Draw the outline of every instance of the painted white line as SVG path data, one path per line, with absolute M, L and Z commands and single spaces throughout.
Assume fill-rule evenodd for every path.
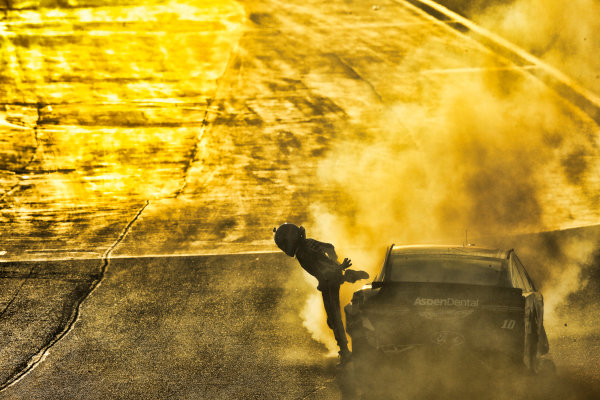
M 280 251 L 263 250 L 265 251 L 232 252 L 225 252 L 203 253 L 174 254 L 161 254 L 139 255 L 123 255 L 111 256 L 111 259 L 138 258 L 159 258 L 182 257 L 205 257 L 228 256 L 257 255 L 280 254 L 278 253 L 284 254 Z
M 188 257 L 205 257 L 228 256 L 259 255 L 284 253 L 277 251 L 264 250 L 264 251 L 231 252 L 194 253 L 174 254 L 159 254 L 127 255 L 111 255 L 110 260 L 121 259 L 148 258 L 165 258 Z M 7 260 L 0 260 L 0 264 L 5 263 L 13 263 L 44 262 L 76 261 L 98 261 L 103 259 L 102 254 L 98 253 L 98 257 L 80 257 L 44 258 L 31 258 Z

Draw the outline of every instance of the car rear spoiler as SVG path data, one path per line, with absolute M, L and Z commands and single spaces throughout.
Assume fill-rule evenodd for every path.
M 383 265 L 381 272 L 370 285 L 374 288 L 379 288 L 383 287 L 383 281 L 386 274 L 387 276 L 388 270 L 388 261 L 390 257 L 393 248 L 395 244 L 392 243 L 387 250 Z

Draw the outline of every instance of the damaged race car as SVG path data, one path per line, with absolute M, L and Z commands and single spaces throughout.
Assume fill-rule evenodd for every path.
M 503 251 L 469 247 L 418 246 L 392 246 L 388 248 L 381 271 L 371 284 L 354 293 L 351 303 L 345 307 L 347 330 L 352 339 L 354 359 L 358 362 L 383 354 L 391 357 L 420 350 L 437 354 L 451 352 L 469 352 L 485 356 L 494 355 L 537 372 L 540 356 L 549 352 L 549 346 L 543 323 L 543 297 L 537 290 L 514 250 Z

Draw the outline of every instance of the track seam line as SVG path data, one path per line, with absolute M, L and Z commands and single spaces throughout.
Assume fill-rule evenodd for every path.
M 14 375 L 8 380 L 0 386 L 0 393 L 9 387 L 15 384 L 25 377 L 38 365 L 43 361 L 51 348 L 70 332 L 79 316 L 80 308 L 83 303 L 94 291 L 101 283 L 105 275 L 105 273 L 110 262 L 110 256 L 112 252 L 123 240 L 131 229 L 132 225 L 136 222 L 150 202 L 148 199 L 128 224 L 124 228 L 119 236 L 107 250 L 102 257 L 103 262 L 99 277 L 91 283 L 90 289 L 84 294 L 78 300 L 70 316 L 66 327 L 57 335 L 43 348 L 29 360 L 26 367 Z
M 255 251 L 235 252 L 230 252 L 198 253 L 176 254 L 156 254 L 124 255 L 119 255 L 111 257 L 111 259 L 132 259 L 155 258 L 166 258 L 189 257 L 207 257 L 228 256 L 259 255 L 282 254 L 281 251 L 267 250 L 253 250 Z M 102 257 L 74 258 L 71 257 L 67 258 L 58 258 L 14 260 L 0 260 L 0 266 L 3 264 L 13 264 L 37 262 L 71 261 L 102 260 Z

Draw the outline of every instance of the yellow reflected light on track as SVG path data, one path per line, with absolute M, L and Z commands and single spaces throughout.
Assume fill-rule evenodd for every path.
M 16 9 L 10 10 L 0 24 L 0 106 L 3 111 L 0 130 L 6 140 L 0 144 L 0 159 L 7 169 L 21 171 L 6 181 L 3 197 L 5 219 L 17 220 L 14 231 L 30 241 L 37 235 L 30 224 L 17 221 L 30 221 L 33 214 L 42 223 L 68 218 L 68 214 L 84 208 L 91 222 L 102 216 L 102 210 L 111 209 L 119 216 L 131 204 L 175 196 L 185 184 L 186 172 L 193 163 L 210 99 L 215 96 L 218 78 L 222 75 L 242 32 L 244 21 L 244 10 L 237 2 L 224 0 L 92 7 L 18 9 L 29 5 L 14 1 Z M 60 232 L 76 237 L 81 226 L 73 224 Z

